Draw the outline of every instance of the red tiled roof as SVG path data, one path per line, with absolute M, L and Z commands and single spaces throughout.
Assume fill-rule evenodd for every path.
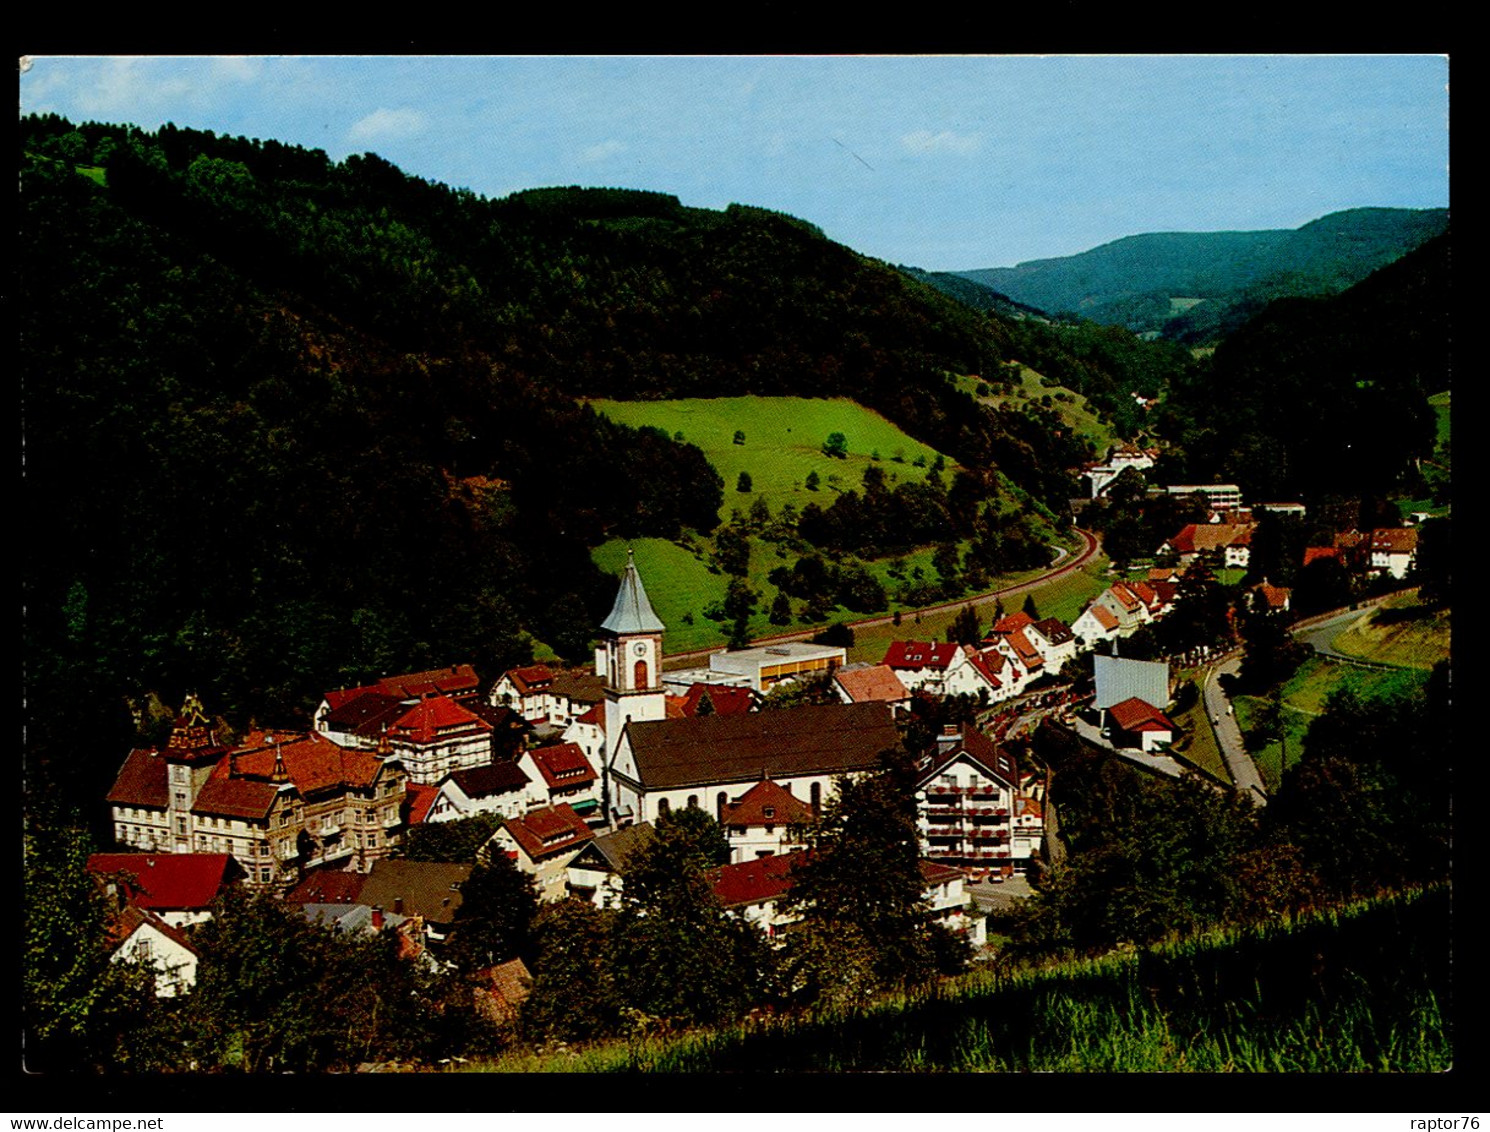
M 1276 609 L 1282 609 L 1289 601 L 1291 594 L 1291 588 L 1275 586 L 1265 582 L 1256 587 L 1269 607 Z
M 919 862 L 923 882 L 925 886 L 939 885 L 964 878 L 964 874 L 961 869 L 923 858 Z
M 1126 611 L 1135 612 L 1142 607 L 1142 602 L 1138 595 L 1124 583 L 1119 582 L 1112 585 L 1109 590 Z
M 133 879 L 128 881 L 133 902 L 145 909 L 180 910 L 197 910 L 206 909 L 230 877 L 232 857 L 228 854 L 179 854 L 95 853 L 88 858 L 87 869 L 98 876 L 129 874 Z
M 1039 800 L 1026 795 L 1021 795 L 1016 798 L 1015 811 L 1016 816 L 1030 816 L 1043 819 L 1043 806 Z
M 755 708 L 755 698 L 752 688 L 702 683 L 693 683 L 684 696 L 684 715 L 695 716 L 699 714 L 699 706 L 707 696 L 715 714 L 747 714 Z
M 533 692 L 546 690 L 553 682 L 553 671 L 544 665 L 534 665 L 509 670 L 505 675 L 512 683 L 519 693 L 525 695 Z
M 533 979 L 522 960 L 518 958 L 498 965 L 478 970 L 473 974 L 477 984 L 473 991 L 478 1006 L 492 1019 L 500 1023 L 512 1020 L 516 1015 L 518 1009 L 531 993 Z
M 267 816 L 278 794 L 278 787 L 272 782 L 223 777 L 217 777 L 218 769 L 227 764 L 225 759 L 213 772 L 213 776 L 204 783 L 192 805 L 192 812 L 196 813 L 250 819 L 261 819 Z
M 946 668 L 956 656 L 959 647 L 954 643 L 907 641 L 893 641 L 881 663 L 896 669 Z
M 1001 635 L 1017 632 L 1035 623 L 1035 619 L 1022 610 L 1006 616 L 992 625 L 990 632 L 994 635 Z
M 248 786 L 254 779 L 269 784 L 275 773 L 277 757 L 281 758 L 290 781 L 302 795 L 335 786 L 366 787 L 375 780 L 383 764 L 379 757 L 367 751 L 342 747 L 317 734 L 296 734 L 280 732 L 270 735 L 255 732 L 236 752 L 236 769 L 233 756 L 224 757 L 217 765 L 203 791 L 214 782 L 248 780 L 243 783 Z M 200 794 L 194 809 L 203 809 Z
M 169 796 L 166 760 L 153 749 L 141 748 L 130 751 L 106 798 L 108 802 L 121 805 L 162 809 L 169 805 Z
M 423 823 L 426 819 L 434 802 L 440 793 L 435 787 L 411 782 L 405 783 L 405 797 L 404 804 L 406 824 L 411 826 Z
M 506 820 L 503 825 L 531 860 L 536 860 L 573 849 L 592 839 L 595 835 L 568 803 L 532 811 L 521 817 Z
M 110 922 L 107 929 L 109 939 L 116 949 L 125 944 L 141 928 L 148 925 L 194 955 L 200 956 L 200 952 L 185 933 L 169 924 L 158 915 L 129 902 Z
M 598 776 L 579 745 L 574 742 L 533 749 L 527 753 L 533 760 L 549 788 L 567 788 L 589 784 L 596 780 Z
M 323 870 L 304 876 L 283 898 L 284 902 L 299 904 L 357 904 L 366 879 L 366 874 L 354 872 Z
M 1102 627 L 1110 631 L 1117 628 L 1119 623 L 1116 617 L 1109 609 L 1099 604 L 1094 604 L 1090 609 L 1094 617 Z
M 1340 562 L 1343 558 L 1342 550 L 1339 546 L 1325 547 L 1311 547 L 1305 548 L 1303 560 L 1303 565 L 1306 566 L 1317 559 L 1333 559 Z
M 581 714 L 576 716 L 574 722 L 590 725 L 601 725 L 603 718 L 603 705 L 597 703 Z
M 751 826 L 804 824 L 812 821 L 815 816 L 810 805 L 774 781 L 766 780 L 755 785 L 741 797 L 739 802 L 725 805 L 721 824 L 725 826 L 747 827 Z
M 909 694 L 903 683 L 889 666 L 883 664 L 864 668 L 837 668 L 833 676 L 853 702 L 899 702 L 907 699 Z
M 1156 600 L 1156 592 L 1148 583 L 1141 581 L 1132 581 L 1127 584 L 1128 589 L 1135 595 L 1147 606 L 1152 607 Z
M 1028 639 L 1023 631 L 1013 631 L 1004 636 L 1028 670 L 1043 666 L 1043 657 Z
M 984 652 L 969 648 L 967 652 L 968 662 L 994 689 L 1002 688 L 1002 681 L 996 673 L 1009 659 L 995 649 L 990 649 Z M 1011 679 L 1018 679 L 1010 661 Z
M 472 665 L 462 664 L 382 678 L 377 683 L 378 687 L 403 699 L 413 699 L 433 692 L 456 697 L 473 694 L 479 689 L 479 678 Z
M 1012 787 L 1016 786 L 1018 781 L 1017 763 L 1012 754 L 975 729 L 967 728 L 962 734 L 957 744 L 938 754 L 917 781 L 923 787 L 958 758 L 967 759 L 991 777 L 998 779 Z
M 436 693 L 427 695 L 389 726 L 390 738 L 423 746 L 449 739 L 458 734 L 467 735 L 473 732 L 492 732 L 493 725 L 477 716 L 448 696 Z
M 391 723 L 406 710 L 398 698 L 378 691 L 361 690 L 357 695 L 340 703 L 327 713 L 324 722 L 328 729 L 347 732 L 363 731 L 376 736 L 384 726 Z
M 722 866 L 711 870 L 705 874 L 721 904 L 727 908 L 766 902 L 780 897 L 791 889 L 791 872 L 808 858 L 804 850 Z
M 1175 726 L 1160 709 L 1137 697 L 1131 697 L 1114 705 L 1108 709 L 1115 724 L 1124 731 L 1135 732 L 1145 731 L 1152 732 L 1177 730 Z
M 1395 554 L 1410 554 L 1416 551 L 1419 531 L 1415 528 L 1381 528 L 1373 530 L 1371 537 L 1371 550 L 1375 552 Z

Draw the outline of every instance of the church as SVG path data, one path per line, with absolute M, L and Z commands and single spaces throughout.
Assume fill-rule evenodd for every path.
M 833 793 L 835 777 L 878 770 L 883 753 L 899 747 L 900 739 L 890 709 L 882 703 L 842 704 L 740 714 L 669 718 L 661 668 L 664 625 L 654 610 L 630 553 L 613 608 L 601 625 L 594 664 L 604 690 L 604 811 L 615 828 L 652 821 L 674 809 L 703 806 L 716 818 L 761 781 L 773 781 L 816 810 Z

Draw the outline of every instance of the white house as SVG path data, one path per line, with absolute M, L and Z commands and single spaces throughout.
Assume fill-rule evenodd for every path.
M 1383 528 L 1373 530 L 1370 537 L 1370 569 L 1375 572 L 1388 574 L 1394 578 L 1402 580 L 1414 564 L 1418 541 L 1418 529 L 1410 528 Z
M 483 766 L 456 771 L 446 775 L 436 786 L 437 794 L 425 820 L 433 823 L 463 819 L 482 813 L 498 813 L 505 817 L 515 817 L 527 810 L 531 783 L 529 777 L 515 762 L 497 761 Z
M 894 671 L 906 688 L 913 692 L 924 690 L 931 694 L 940 695 L 947 694 L 947 682 L 949 674 L 965 663 L 966 657 L 960 646 L 955 643 L 909 641 L 893 641 L 888 648 L 882 663 Z
M 519 817 L 506 819 L 488 843 L 492 850 L 505 853 L 521 871 L 533 877 L 540 899 L 549 902 L 565 899 L 569 895 L 567 867 L 585 845 L 594 839 L 595 833 L 568 804 L 530 811 Z
M 1011 826 L 1017 792 L 1018 772 L 1014 757 L 975 730 L 963 731 L 953 728 L 939 739 L 937 753 L 918 779 L 917 804 L 923 856 L 937 863 L 971 869 L 990 869 L 1008 875 L 1026 870 L 1029 860 L 1015 857 Z
M 517 765 L 528 780 L 527 799 L 529 808 L 539 808 L 566 803 L 582 816 L 598 812 L 601 804 L 600 777 L 580 746 L 574 742 L 527 749 L 518 757 Z
M 766 780 L 758 783 L 743 794 L 737 802 L 725 804 L 720 822 L 731 851 L 731 863 L 789 852 L 804 847 L 804 842 L 792 833 L 811 823 L 816 816 L 811 806 L 775 781 Z
M 132 905 L 126 905 L 119 915 L 113 927 L 113 937 L 116 941 L 109 961 L 141 964 L 154 968 L 155 992 L 158 997 L 172 997 L 189 991 L 195 984 L 199 953 L 184 932 L 155 914 Z
M 577 898 L 586 900 L 600 908 L 616 908 L 620 906 L 624 887 L 623 873 L 628 855 L 651 840 L 654 835 L 654 827 L 648 822 L 599 835 L 585 844 L 569 861 L 566 867 L 569 893 Z

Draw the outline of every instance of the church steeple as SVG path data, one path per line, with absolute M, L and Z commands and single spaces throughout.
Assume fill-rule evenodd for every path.
M 661 680 L 662 642 L 665 625 L 653 609 L 636 566 L 633 552 L 628 549 L 628 557 L 612 610 L 601 626 L 596 652 L 596 672 L 604 681 L 605 756 L 604 787 L 608 805 L 610 761 L 628 723 L 659 720 L 666 718 L 666 699 Z
M 614 605 L 609 615 L 601 625 L 602 629 L 615 634 L 660 633 L 665 632 L 665 626 L 652 608 L 634 560 L 634 551 L 628 548 L 628 558 Z

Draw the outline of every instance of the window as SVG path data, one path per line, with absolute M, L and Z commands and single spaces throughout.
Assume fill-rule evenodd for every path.
M 649 670 L 646 660 L 637 660 L 634 666 L 634 688 L 639 689 L 644 689 L 650 687 L 649 676 Z
M 148 938 L 140 938 L 134 943 L 133 952 L 135 958 L 144 961 L 148 961 L 152 959 L 152 941 Z
M 290 824 L 291 814 L 289 810 L 281 811 L 279 822 L 279 827 L 284 828 Z
M 719 792 L 716 797 L 716 820 L 722 822 L 724 809 L 727 802 L 727 796 L 726 792 Z
M 261 866 L 259 870 L 259 878 L 261 882 L 268 883 L 271 879 L 271 868 L 268 866 Z

